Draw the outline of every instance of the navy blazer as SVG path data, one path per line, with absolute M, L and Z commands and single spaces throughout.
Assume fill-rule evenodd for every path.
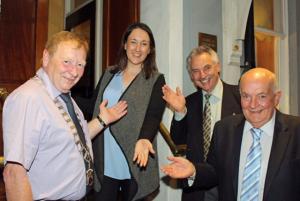
M 204 158 L 203 141 L 203 129 L 202 125 L 203 117 L 203 105 L 202 90 L 198 90 L 198 91 L 186 97 L 186 101 L 187 113 L 185 117 L 180 121 L 173 120 L 171 126 L 171 136 L 175 144 L 187 144 L 187 150 L 186 157 L 191 161 L 195 163 L 203 162 Z M 227 116 L 238 114 L 242 112 L 240 104 L 240 96 L 238 86 L 234 85 L 230 85 L 222 82 L 223 86 L 223 92 L 221 112 L 221 119 Z M 203 201 L 205 189 L 193 188 L 188 188 L 187 181 L 183 180 L 178 184 L 184 188 L 182 196 L 182 201 Z M 218 198 L 207 198 L 205 200 L 215 200 Z
M 203 112 L 203 105 L 202 90 L 198 90 L 198 91 L 186 97 L 186 101 L 187 113 L 185 117 L 181 121 L 177 121 L 173 118 L 170 129 L 172 140 L 177 144 L 187 144 L 187 152 L 186 156 L 190 161 L 198 163 L 203 161 L 203 130 L 202 126 Z M 221 115 L 221 119 L 225 117 L 237 114 L 242 113 L 240 102 L 240 96 L 238 86 L 226 84 L 225 82 L 222 82 L 223 86 L 222 108 Z
M 276 111 L 274 134 L 265 182 L 263 201 L 300 201 L 300 118 L 284 114 Z M 216 124 L 214 129 L 212 142 L 208 158 L 208 163 L 200 163 L 196 165 L 197 172 L 194 186 L 201 187 L 210 187 L 218 184 L 219 194 L 219 201 L 233 201 L 237 199 L 240 152 L 243 130 L 245 122 L 245 117 L 241 114 L 223 119 Z

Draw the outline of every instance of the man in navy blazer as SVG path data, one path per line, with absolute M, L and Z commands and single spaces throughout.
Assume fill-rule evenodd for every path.
M 281 92 L 276 89 L 276 82 L 275 75 L 271 72 L 263 68 L 254 68 L 245 73 L 241 78 L 240 87 L 242 111 L 244 115 L 239 115 L 228 117 L 215 124 L 212 142 L 209 153 L 207 163 L 203 163 L 193 164 L 184 158 L 178 157 L 169 157 L 172 163 L 161 168 L 166 174 L 174 178 L 189 178 L 196 177 L 192 185 L 202 188 L 207 188 L 213 186 L 218 185 L 220 201 L 240 201 L 242 194 L 243 175 L 246 165 L 247 154 L 252 143 L 252 138 L 249 131 L 252 127 L 262 129 L 261 139 L 260 139 L 262 154 L 261 164 L 257 195 L 256 201 L 300 201 L 300 195 L 299 191 L 300 187 L 300 118 L 281 113 L 276 108 L 280 100 Z
M 176 145 L 185 144 L 187 145 L 187 149 L 186 158 L 195 163 L 204 162 L 204 143 L 203 124 L 204 102 L 205 102 L 204 95 L 208 93 L 211 94 L 210 101 L 212 114 L 211 119 L 211 130 L 210 135 L 211 137 L 214 124 L 219 120 L 225 117 L 241 113 L 240 98 L 238 87 L 239 86 L 227 84 L 220 79 L 220 74 L 221 68 L 218 56 L 216 52 L 207 46 L 199 46 L 192 50 L 187 59 L 187 67 L 191 80 L 197 88 L 197 91 L 185 98 L 178 87 L 174 93 L 167 85 L 163 87 L 164 96 L 163 97 L 175 112 L 171 125 L 171 136 Z M 183 188 L 182 201 L 218 201 L 217 189 L 206 190 L 197 188 L 190 187 L 188 188 Z

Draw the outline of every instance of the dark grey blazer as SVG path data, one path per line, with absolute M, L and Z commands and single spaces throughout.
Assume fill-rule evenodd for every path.
M 300 118 L 284 114 L 277 111 L 276 114 L 274 134 L 265 183 L 263 201 L 300 201 Z M 237 197 L 240 150 L 245 119 L 243 115 L 231 116 L 220 121 L 215 125 L 212 142 L 209 155 L 208 156 L 208 163 L 197 163 L 197 173 L 194 185 L 200 187 L 210 187 L 218 184 L 219 194 L 219 201 L 234 201 Z
M 187 153 L 186 158 L 195 163 L 203 162 L 203 134 L 202 121 L 203 111 L 202 90 L 198 90 L 198 91 L 186 97 L 187 115 L 180 121 L 172 120 L 171 129 L 171 136 L 173 140 L 176 144 L 187 144 Z M 222 105 L 221 118 L 237 114 L 242 113 L 240 102 L 240 96 L 238 86 L 226 84 L 227 83 L 223 82 L 223 94 Z M 183 193 L 182 200 L 185 201 L 193 200 L 194 201 L 204 201 L 204 191 L 199 189 L 193 189 L 189 188 L 184 190 Z

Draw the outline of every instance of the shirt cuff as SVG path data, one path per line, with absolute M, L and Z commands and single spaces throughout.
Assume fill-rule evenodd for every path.
M 188 185 L 190 188 L 193 184 L 195 179 L 196 174 L 196 170 L 193 175 L 187 178 L 188 180 Z
M 187 112 L 187 109 L 186 106 L 183 113 L 179 112 L 176 112 L 175 110 L 174 114 L 174 118 L 176 121 L 180 121 L 186 116 Z

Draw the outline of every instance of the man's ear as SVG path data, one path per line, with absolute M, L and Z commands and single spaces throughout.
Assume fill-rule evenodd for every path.
M 42 62 L 42 66 L 45 67 L 48 65 L 50 58 L 49 52 L 45 49 L 44 48 Z
M 278 106 L 279 102 L 280 104 L 281 95 L 282 97 L 282 92 L 279 90 L 275 92 L 275 98 L 274 103 L 275 101 L 275 106 Z
M 218 63 L 217 62 L 216 66 L 217 69 L 220 75 L 221 72 L 221 65 L 222 64 Z

